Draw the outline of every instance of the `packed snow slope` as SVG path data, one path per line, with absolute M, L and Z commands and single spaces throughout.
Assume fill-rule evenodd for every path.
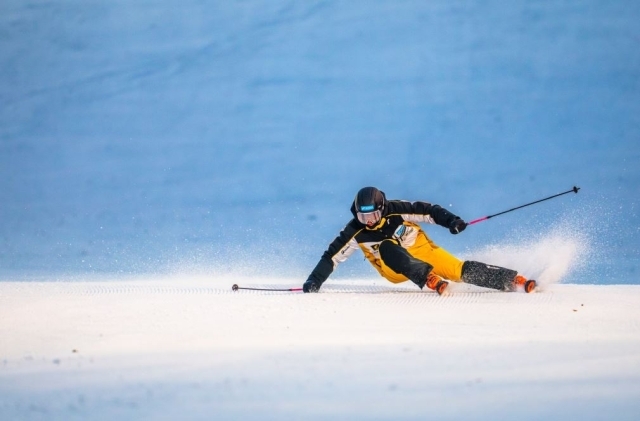
M 530 1 L 340 1 L 328 0 L 294 1 L 104 0 L 31 1 L 2 0 L 0 10 L 0 279 L 46 279 L 72 276 L 227 272 L 294 277 L 303 281 L 326 246 L 348 221 L 350 204 L 358 188 L 376 184 L 392 198 L 437 202 L 468 220 L 490 214 L 578 186 L 581 192 L 482 223 L 453 238 L 443 228 L 429 231 L 435 240 L 455 254 L 475 254 L 486 247 L 516 245 L 563 228 L 593 252 L 584 258 L 585 272 L 569 272 L 564 281 L 583 283 L 636 283 L 640 248 L 638 201 L 640 194 L 640 2 L 634 0 Z M 344 268 L 339 276 L 364 276 L 370 270 L 360 261 Z
M 408 284 L 397 285 L 369 280 L 327 283 L 319 294 L 231 291 L 232 283 L 265 287 L 296 287 L 296 279 L 268 279 L 262 282 L 229 276 L 212 279 L 186 278 L 96 282 L 0 282 L 0 419 L 5 420 L 303 420 L 636 420 L 640 418 L 640 285 L 547 285 L 540 293 L 501 293 L 463 285 L 451 285 L 450 295 L 440 296 Z

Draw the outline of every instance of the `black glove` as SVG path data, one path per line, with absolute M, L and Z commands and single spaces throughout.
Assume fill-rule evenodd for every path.
M 321 284 L 311 279 L 308 279 L 303 285 L 303 289 L 304 293 L 316 293 L 319 291 Z
M 449 231 L 450 229 L 451 234 L 457 234 L 463 231 L 464 231 L 467 226 L 467 223 L 463 220 L 459 218 L 457 218 L 453 220 L 449 226 Z

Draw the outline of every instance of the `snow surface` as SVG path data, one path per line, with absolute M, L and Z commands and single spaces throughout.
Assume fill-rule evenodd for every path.
M 422 292 L 408 284 L 395 285 L 370 279 L 328 283 L 319 294 L 231 291 L 231 285 L 271 287 L 297 287 L 297 279 L 268 279 L 257 285 L 249 279 L 223 277 L 212 279 L 149 279 L 114 282 L 2 282 L 0 286 L 0 420 L 135 420 L 215 419 L 280 420 L 284 419 L 405 420 L 411 419 L 636 420 L 640 417 L 640 285 L 548 285 L 541 293 L 500 293 L 465 285 L 453 285 L 451 294 L 441 297 L 432 292 Z

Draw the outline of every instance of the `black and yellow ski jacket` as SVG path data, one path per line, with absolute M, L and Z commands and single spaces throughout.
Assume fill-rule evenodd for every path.
M 351 211 L 354 217 L 331 243 L 310 275 L 308 279 L 320 285 L 329 277 L 339 264 L 347 260 L 356 249 L 360 248 L 369 262 L 375 267 L 382 276 L 394 282 L 398 282 L 402 279 L 394 280 L 394 273 L 388 273 L 388 268 L 381 262 L 378 249 L 381 242 L 390 239 L 395 241 L 408 250 L 424 242 L 431 242 L 418 223 L 428 223 L 448 227 L 458 217 L 440 206 L 421 201 L 413 202 L 397 200 L 387 200 L 382 217 L 378 224 L 373 227 L 369 227 L 359 222 L 356 216 L 355 202 L 351 207 Z

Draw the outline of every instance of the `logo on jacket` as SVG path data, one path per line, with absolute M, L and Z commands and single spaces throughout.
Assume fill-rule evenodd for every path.
M 402 238 L 406 233 L 406 226 L 404 225 L 400 225 L 395 231 L 393 235 L 396 239 L 401 240 Z

